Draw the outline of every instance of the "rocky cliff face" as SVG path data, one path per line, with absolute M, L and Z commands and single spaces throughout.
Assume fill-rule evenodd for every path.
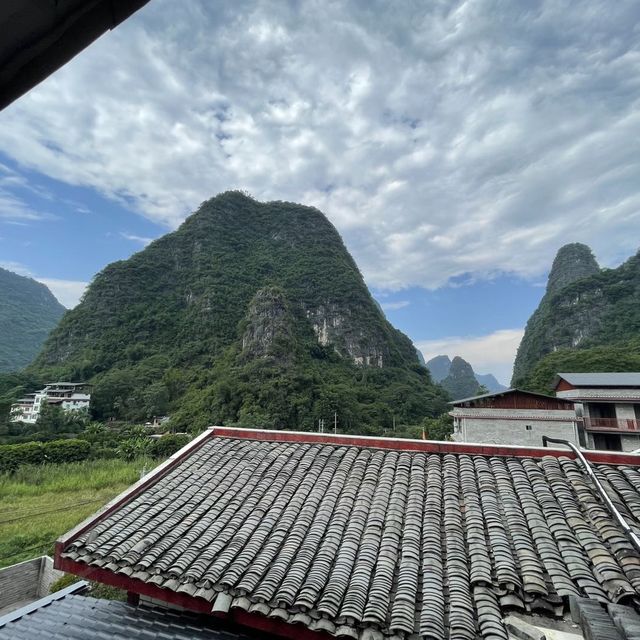
M 538 308 L 527 323 L 524 336 L 516 357 L 512 385 L 517 386 L 531 386 L 529 380 L 533 370 L 543 358 L 561 350 L 586 349 L 610 344 L 640 336 L 640 254 L 633 257 L 616 269 L 594 270 L 596 263 L 589 249 L 583 245 L 568 245 L 559 251 L 550 274 L 547 290 Z
M 247 359 L 270 357 L 278 357 L 281 361 L 288 360 L 291 354 L 285 347 L 292 341 L 292 320 L 288 304 L 282 291 L 274 287 L 267 287 L 257 291 L 250 303 L 246 319 L 246 326 L 242 338 L 242 356 Z M 277 346 L 283 347 L 278 352 Z
M 260 203 L 239 192 L 227 192 L 204 203 L 177 231 L 167 234 L 127 260 L 111 264 L 95 277 L 81 304 L 69 313 L 47 342 L 32 368 L 39 373 L 93 380 L 103 415 L 139 419 L 145 416 L 133 415 L 135 404 L 144 407 L 151 385 L 156 398 L 166 398 L 165 410 L 179 412 L 184 406 L 183 396 L 193 393 L 188 406 L 195 407 L 201 401 L 209 420 L 310 428 L 317 399 L 327 390 L 327 406 L 347 396 L 354 398 L 353 420 L 369 400 L 366 389 L 410 381 L 423 412 L 430 412 L 429 401 L 438 396 L 409 339 L 391 326 L 373 300 L 358 269 L 332 224 L 314 208 L 283 202 Z M 387 370 L 382 376 L 364 376 L 359 397 L 354 395 L 350 386 L 362 369 Z M 284 414 L 288 402 L 297 408 L 293 417 L 273 419 Z M 286 365 L 289 378 L 275 369 Z M 280 380 L 276 392 L 270 386 Z M 279 393 L 284 395 L 273 408 Z
M 546 294 L 552 296 L 560 291 L 565 287 L 576 281 L 596 274 L 600 272 L 600 268 L 590 248 L 584 244 L 578 243 L 571 243 L 560 248 L 553 262 L 548 278 Z

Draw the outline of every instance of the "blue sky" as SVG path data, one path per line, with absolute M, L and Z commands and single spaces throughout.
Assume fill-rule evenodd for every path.
M 506 384 L 525 322 L 542 296 L 548 268 L 559 246 L 576 240 L 590 245 L 603 266 L 614 266 L 637 250 L 640 224 L 640 37 L 640 5 L 632 1 L 600 2 L 473 0 L 428 3 L 346 2 L 243 0 L 233 3 L 155 0 L 0 114 L 0 264 L 45 281 L 64 304 L 72 306 L 91 277 L 105 265 L 141 249 L 147 241 L 173 229 L 205 199 L 227 189 L 243 188 L 260 200 L 290 200 L 319 207 L 337 227 L 390 320 L 411 337 L 426 355 L 463 355 L 480 372 L 493 372 Z

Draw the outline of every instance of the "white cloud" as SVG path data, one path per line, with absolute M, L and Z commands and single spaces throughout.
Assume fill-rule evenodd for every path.
M 75 307 L 79 302 L 89 283 L 87 282 L 35 277 L 35 279 L 47 286 L 62 305 L 69 309 Z
M 403 301 L 391 302 L 385 302 L 381 303 L 382 309 L 386 311 L 389 310 L 396 310 L 404 308 L 410 305 L 410 301 L 402 300 Z
M 508 385 L 510 381 L 517 349 L 524 333 L 524 329 L 504 329 L 482 336 L 460 337 L 448 337 L 436 340 L 422 341 L 416 343 L 417 348 L 421 351 L 427 361 L 438 355 L 448 355 L 452 358 L 457 355 L 469 362 L 477 373 L 493 373 L 501 383 Z
M 131 241 L 139 243 L 144 246 L 145 246 L 152 242 L 154 239 L 152 238 L 140 236 L 126 232 L 121 232 L 120 235 L 124 238 Z
M 578 4 L 549 0 L 531 4 L 480 0 L 474 2 L 397 4 L 306 1 L 303 12 L 297 4 L 266 0 L 227 3 L 155 1 L 0 114 L 0 150 L 21 164 L 71 184 L 90 186 L 172 229 L 202 200 L 228 188 L 244 188 L 260 199 L 286 199 L 319 206 L 339 228 L 370 285 L 393 290 L 414 285 L 435 288 L 464 273 L 478 280 L 506 270 L 534 279 L 546 270 L 557 248 L 568 241 L 587 241 L 607 265 L 638 249 L 640 142 L 640 45 L 635 28 L 640 17 L 640 5 L 632 0 Z M 0 218 L 28 219 L 29 212 L 0 201 Z
M 32 273 L 30 271 L 26 266 L 21 263 L 13 261 L 0 261 L 0 268 L 7 270 L 20 275 L 28 277 L 32 277 Z

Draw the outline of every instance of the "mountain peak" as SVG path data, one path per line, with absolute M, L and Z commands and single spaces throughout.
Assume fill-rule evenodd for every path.
M 566 286 L 580 279 L 585 278 L 598 273 L 600 269 L 591 249 L 587 245 L 580 243 L 571 243 L 565 245 L 559 249 L 553 262 L 551 270 L 549 274 L 546 294 L 555 294 Z
M 43 375 L 70 377 L 79 372 L 94 385 L 94 415 L 99 419 L 145 420 L 154 415 L 171 414 L 174 427 L 193 430 L 211 423 L 316 430 L 318 421 L 338 413 L 339 428 L 347 430 L 365 425 L 383 429 L 391 414 L 411 425 L 426 415 L 436 415 L 445 409 L 445 394 L 430 381 L 409 338 L 391 326 L 373 300 L 356 265 L 332 223 L 318 209 L 281 201 L 259 202 L 241 191 L 230 191 L 207 200 L 175 231 L 162 237 L 128 259 L 109 265 L 95 277 L 80 305 L 65 315 L 31 368 Z M 411 389 L 412 403 L 396 404 L 393 388 Z M 363 374 L 364 367 L 386 371 Z

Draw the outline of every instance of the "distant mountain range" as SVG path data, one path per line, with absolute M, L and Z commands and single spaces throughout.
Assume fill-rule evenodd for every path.
M 517 352 L 512 385 L 548 393 L 554 376 L 559 371 L 587 372 L 592 371 L 640 371 L 640 252 L 615 269 L 601 269 L 589 247 L 583 244 L 573 243 L 561 248 L 555 258 L 549 276 L 546 292 L 538 307 L 527 323 L 524 336 Z
M 457 355 L 451 360 L 448 355 L 439 355 L 429 360 L 426 364 L 434 380 L 442 385 L 454 400 L 475 395 L 481 391 L 481 385 L 489 392 L 498 392 L 507 389 L 504 385 L 500 384 L 492 374 L 479 374 L 475 372 L 470 364 Z
M 57 300 L 46 286 L 30 278 L 18 275 L 10 271 L 0 268 L 0 372 L 18 371 L 30 363 L 40 350 L 47 336 L 64 314 L 66 310 Z

